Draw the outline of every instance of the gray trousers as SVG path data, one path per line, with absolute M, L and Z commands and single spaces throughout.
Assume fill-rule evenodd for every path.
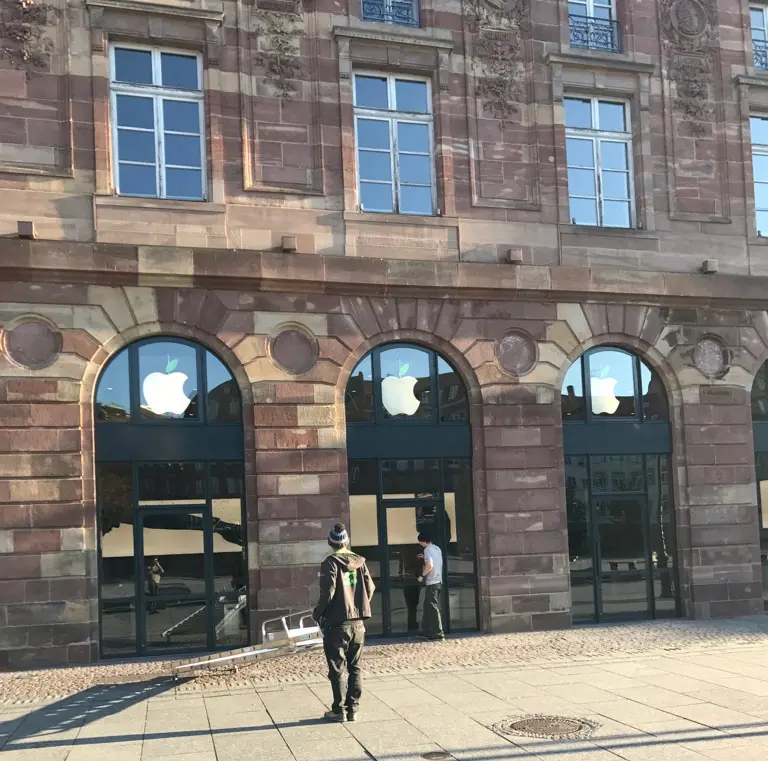
M 442 621 L 440 601 L 442 584 L 433 584 L 425 586 L 425 595 L 422 626 L 423 634 L 428 637 L 444 637 Z

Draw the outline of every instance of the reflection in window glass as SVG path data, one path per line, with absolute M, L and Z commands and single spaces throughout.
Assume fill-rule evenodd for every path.
M 373 389 L 372 364 L 372 355 L 369 354 L 355 367 L 348 381 L 345 394 L 346 421 L 349 423 L 370 422 L 374 420 Z
M 756 452 L 756 476 L 758 487 L 759 520 L 760 540 L 760 549 L 763 583 L 764 607 L 768 611 L 768 452 Z
M 138 465 L 138 496 L 139 504 L 163 504 L 167 505 L 196 503 L 205 501 L 205 471 L 203 463 L 173 462 L 167 463 L 150 463 Z
M 644 362 L 640 361 L 641 400 L 642 404 L 643 419 L 647 421 L 665 420 L 669 419 L 667 396 L 660 377 L 647 366 Z
M 446 522 L 445 534 L 447 549 L 446 567 L 451 584 L 465 584 L 474 585 L 476 576 L 475 563 L 475 532 L 472 487 L 472 475 L 471 460 L 467 458 L 452 458 L 443 460 L 445 518 Z
M 198 414 L 198 403 L 197 352 L 192 346 L 174 342 L 159 341 L 141 345 L 138 350 L 139 358 L 139 379 L 142 416 L 146 418 L 196 418 Z
M 351 459 L 348 462 L 348 470 L 349 488 L 350 494 L 377 494 L 378 490 L 378 461 L 374 459 L 365 460 Z
M 400 460 L 382 460 L 382 493 L 389 498 L 398 499 L 412 498 L 425 499 L 437 496 L 441 493 L 439 466 L 439 461 L 435 459 L 404 459 Z
M 574 621 L 590 621 L 596 618 L 595 610 L 591 526 L 588 490 L 589 475 L 586 457 L 568 456 L 565 462 L 567 521 L 571 590 L 572 616 Z
M 561 395 L 561 404 L 563 420 L 583 420 L 585 411 L 583 386 L 582 369 L 583 358 L 580 358 L 571 365 L 564 378 Z
M 102 562 L 100 575 L 101 595 L 103 599 L 130 597 L 134 597 L 134 518 L 132 498 L 132 463 L 99 463 L 96 469 L 96 482 Z
M 122 421 L 130 419 L 130 377 L 128 352 L 123 352 L 112 360 L 101 377 L 98 387 L 96 399 L 96 420 L 101 421 Z
M 236 382 L 224 364 L 210 352 L 206 352 L 206 369 L 208 422 L 240 422 L 242 417 L 239 390 Z
M 751 395 L 752 417 L 753 421 L 764 421 L 768 420 L 768 363 L 764 363 L 757 373 L 753 383 Z
M 465 386 L 458 372 L 441 357 L 438 357 L 437 363 L 440 416 L 441 422 L 469 422 L 468 400 Z
M 588 358 L 590 381 L 591 413 L 597 416 L 631 417 L 636 415 L 635 400 L 634 358 L 625 352 L 612 349 L 593 352 Z
M 381 371 L 381 399 L 385 417 L 402 418 L 431 418 L 433 407 L 432 389 L 430 387 L 430 354 L 426 351 L 411 347 L 393 346 L 382 351 L 380 355 Z
M 677 571 L 675 563 L 677 555 L 674 514 L 674 508 L 669 471 L 669 457 L 665 455 L 647 455 L 646 461 L 648 500 L 650 519 L 650 534 L 649 538 L 654 574 L 654 592 L 657 616 L 674 616 L 677 612 Z

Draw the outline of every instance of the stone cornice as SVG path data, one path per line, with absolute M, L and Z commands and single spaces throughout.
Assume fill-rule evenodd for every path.
M 629 60 L 620 56 L 601 54 L 586 54 L 570 52 L 571 53 L 550 53 L 546 59 L 546 63 L 572 67 L 584 67 L 592 69 L 596 68 L 650 75 L 654 73 L 656 65 L 652 63 L 642 63 Z
M 208 8 L 167 4 L 142 0 L 86 0 L 86 6 L 90 8 L 107 9 L 123 12 L 144 13 L 185 18 L 220 23 L 223 19 L 223 2 L 213 2 L 214 8 Z
M 390 44 L 394 43 L 415 46 L 427 47 L 452 51 L 454 47 L 453 39 L 446 39 L 424 34 L 417 34 L 415 30 L 409 33 L 393 32 L 382 32 L 350 26 L 334 26 L 332 30 L 334 37 L 343 37 L 360 40 Z

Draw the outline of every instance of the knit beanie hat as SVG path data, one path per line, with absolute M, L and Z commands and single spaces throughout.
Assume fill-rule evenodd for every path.
M 332 547 L 341 548 L 345 546 L 349 543 L 349 535 L 344 524 L 338 522 L 329 533 L 328 542 Z

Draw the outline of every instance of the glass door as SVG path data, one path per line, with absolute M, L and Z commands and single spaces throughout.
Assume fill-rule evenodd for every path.
M 141 507 L 137 513 L 139 574 L 142 581 L 139 590 L 141 616 L 139 620 L 140 638 L 140 654 L 181 650 L 207 649 L 212 646 L 211 546 L 210 513 L 206 506 L 179 506 L 171 509 L 160 507 Z

